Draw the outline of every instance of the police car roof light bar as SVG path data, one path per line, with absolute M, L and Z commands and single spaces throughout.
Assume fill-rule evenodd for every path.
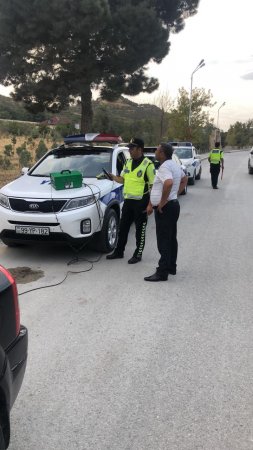
M 171 142 L 171 141 L 168 143 L 174 147 L 182 146 L 187 147 L 191 147 L 194 145 L 190 142 Z
M 122 142 L 122 138 L 120 136 L 111 134 L 99 133 L 85 133 L 87 134 L 71 135 L 67 136 L 63 139 L 65 144 L 80 143 L 114 143 L 112 144 L 120 143 Z

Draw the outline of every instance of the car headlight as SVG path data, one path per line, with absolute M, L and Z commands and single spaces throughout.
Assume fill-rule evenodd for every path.
M 8 197 L 3 194 L 0 193 L 0 205 L 4 207 L 5 208 L 10 209 L 10 206 Z
M 76 198 L 69 200 L 65 207 L 64 207 L 63 211 L 69 210 L 81 208 L 88 206 L 96 202 L 98 197 L 97 195 L 91 195 L 89 196 Z

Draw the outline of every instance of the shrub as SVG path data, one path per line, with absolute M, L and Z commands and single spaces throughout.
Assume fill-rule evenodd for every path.
M 20 166 L 28 166 L 29 164 L 32 160 L 32 156 L 30 152 L 26 149 L 22 149 L 22 150 L 19 156 L 19 160 Z
M 48 150 L 45 144 L 44 140 L 40 140 L 40 141 L 37 148 L 35 152 L 36 156 L 36 161 L 38 161 L 47 151 Z

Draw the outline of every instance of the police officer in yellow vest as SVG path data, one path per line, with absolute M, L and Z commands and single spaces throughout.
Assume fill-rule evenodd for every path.
M 107 256 L 107 259 L 114 259 L 123 258 L 126 245 L 131 224 L 134 222 L 136 229 L 136 248 L 133 255 L 128 261 L 129 264 L 134 264 L 140 262 L 142 258 L 142 254 L 145 243 L 145 236 L 147 221 L 147 214 L 146 210 L 149 202 L 149 197 L 150 189 L 153 183 L 155 172 L 155 168 L 151 160 L 145 157 L 143 153 L 144 149 L 144 143 L 142 139 L 134 138 L 128 145 L 131 158 L 125 164 L 120 176 L 110 174 L 113 180 L 118 182 L 124 184 L 124 201 L 120 223 L 119 236 L 117 245 L 113 253 Z
M 220 144 L 219 142 L 215 142 L 215 148 L 210 151 L 209 155 L 208 160 L 210 164 L 211 181 L 213 189 L 218 189 L 217 182 L 218 184 L 218 178 L 220 171 L 220 167 L 222 167 L 222 172 L 224 169 L 224 158 L 222 149 L 220 148 Z

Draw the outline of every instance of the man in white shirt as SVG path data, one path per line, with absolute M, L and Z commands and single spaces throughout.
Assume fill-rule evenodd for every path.
M 153 275 L 144 278 L 144 280 L 154 282 L 167 280 L 169 274 L 176 275 L 178 245 L 177 240 L 177 223 L 180 212 L 180 206 L 177 197 L 184 189 L 187 183 L 187 177 L 182 169 L 176 162 L 172 160 L 173 148 L 170 144 L 162 143 L 158 146 L 155 154 L 156 158 L 161 164 L 157 172 L 151 192 L 150 197 L 150 201 L 147 208 L 148 216 L 155 210 L 157 244 L 158 250 L 161 256 L 156 271 Z

